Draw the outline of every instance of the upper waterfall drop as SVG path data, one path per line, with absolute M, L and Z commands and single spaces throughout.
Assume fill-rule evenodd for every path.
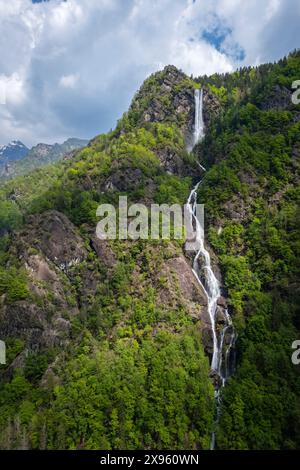
M 203 90 L 201 87 L 201 90 L 197 89 L 196 88 L 194 92 L 195 108 L 195 118 L 194 129 L 193 142 L 193 146 L 197 144 L 204 136 L 204 131 L 203 110 Z

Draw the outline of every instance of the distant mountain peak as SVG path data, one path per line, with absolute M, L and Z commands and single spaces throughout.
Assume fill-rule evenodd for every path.
M 72 137 L 68 139 L 61 144 L 57 143 L 51 144 L 39 143 L 29 150 L 23 143 L 17 140 L 13 140 L 10 144 L 0 147 L 0 178 L 10 178 L 18 175 L 27 173 L 38 167 L 58 161 L 71 152 L 81 148 L 87 145 L 89 141 Z
M 5 145 L 0 146 L 0 162 L 3 163 L 7 163 L 17 161 L 23 158 L 28 154 L 29 150 L 21 141 L 17 140 L 12 140 L 11 142 Z
M 9 145 L 14 146 L 16 146 L 25 147 L 25 146 L 21 141 L 17 140 L 12 140 Z

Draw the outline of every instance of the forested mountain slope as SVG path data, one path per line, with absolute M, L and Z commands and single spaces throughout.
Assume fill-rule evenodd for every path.
M 278 63 L 240 70 L 232 74 L 191 79 L 171 65 L 148 78 L 134 98 L 131 107 L 111 133 L 98 136 L 69 160 L 52 165 L 6 183 L 0 189 L 0 336 L 7 344 L 7 366 L 1 366 L 0 405 L 0 448 L 96 449 L 100 448 L 209 449 L 214 417 L 213 387 L 209 374 L 210 337 L 209 326 L 205 321 L 206 299 L 192 272 L 189 258 L 185 256 L 182 241 L 100 241 L 95 234 L 97 206 L 102 203 L 118 204 L 118 196 L 127 194 L 130 202 L 185 203 L 192 185 L 204 176 L 196 161 L 207 167 L 198 199 L 205 203 L 207 236 L 215 267 L 220 266 L 220 277 L 238 335 L 236 372 L 222 392 L 222 412 L 217 435 L 217 447 L 225 449 L 294 448 L 300 446 L 299 367 L 291 363 L 291 344 L 299 335 L 299 264 L 299 165 L 300 107 L 291 103 L 291 83 L 300 77 L 300 54 L 296 52 Z M 185 149 L 191 145 L 194 114 L 194 88 L 203 87 L 206 138 L 190 153 Z

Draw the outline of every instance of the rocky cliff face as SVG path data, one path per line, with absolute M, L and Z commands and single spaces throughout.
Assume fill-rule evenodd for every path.
M 262 102 L 261 107 L 264 110 L 269 110 L 273 109 L 277 110 L 288 109 L 290 108 L 292 103 L 291 98 L 291 91 L 285 87 L 279 85 L 275 85 L 271 91 L 271 92 L 267 98 Z
M 167 66 L 164 70 L 153 75 L 145 82 L 135 97 L 130 108 L 129 113 L 137 113 L 139 123 L 154 122 L 167 122 L 182 121 L 180 126 L 183 132 L 187 134 L 191 131 L 193 124 L 193 101 L 194 97 L 192 87 L 192 80 L 190 83 L 187 76 L 173 66 Z
M 0 337 L 4 339 L 11 338 L 20 338 L 24 343 L 25 351 L 31 350 L 38 351 L 57 347 L 59 351 L 69 342 L 71 330 L 71 319 L 79 313 L 77 303 L 73 301 L 72 293 L 73 291 L 71 270 L 86 258 L 87 254 L 81 239 L 72 223 L 62 214 L 52 211 L 37 217 L 32 217 L 24 228 L 17 236 L 10 254 L 18 259 L 20 269 L 27 273 L 29 293 L 27 299 L 10 303 L 4 293 L 2 297 L 0 309 Z M 16 364 L 20 366 L 19 359 Z
M 210 128 L 214 121 L 219 117 L 222 112 L 222 108 L 220 103 L 216 95 L 212 93 L 208 86 L 203 85 L 203 114 L 205 126 L 208 128 Z
M 174 66 L 167 66 L 163 71 L 153 75 L 145 82 L 135 97 L 129 111 L 129 116 L 132 116 L 140 125 L 150 122 L 155 122 L 174 123 L 179 127 L 183 134 L 185 139 L 186 147 L 190 149 L 193 138 L 195 109 L 194 92 L 195 88 L 201 86 L 198 82 L 192 80 Z M 218 117 L 221 112 L 221 106 L 216 95 L 213 94 L 208 87 L 203 85 L 204 119 L 205 126 L 209 127 L 214 120 Z M 173 172 L 177 167 L 175 155 L 169 156 L 160 154 L 164 165 Z

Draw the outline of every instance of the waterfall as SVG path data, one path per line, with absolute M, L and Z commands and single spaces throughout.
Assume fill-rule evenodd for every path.
M 203 90 L 201 87 L 201 90 L 197 89 L 196 88 L 194 92 L 195 108 L 195 121 L 194 126 L 193 145 L 196 145 L 204 136 L 204 132 L 203 111 Z
M 196 216 L 197 192 L 200 182 L 192 189 L 187 202 L 189 213 L 190 213 L 192 226 L 194 226 L 196 230 L 196 246 L 199 247 L 198 251 L 193 261 L 193 272 L 197 280 L 205 292 L 208 300 L 208 312 L 211 324 L 213 340 L 213 352 L 211 366 L 212 371 L 218 371 L 219 351 L 216 331 L 215 322 L 215 314 L 217 305 L 217 301 L 220 296 L 219 284 L 211 268 L 210 256 L 204 245 L 203 231 L 199 221 Z M 201 279 L 200 265 L 203 273 L 203 283 Z
M 235 333 L 231 318 L 226 308 L 224 312 L 223 326 L 216 325 L 216 318 L 218 303 L 221 294 L 219 283 L 213 271 L 211 264 L 210 255 L 205 247 L 204 240 L 204 230 L 196 216 L 197 200 L 197 191 L 202 180 L 200 180 L 191 191 L 187 201 L 187 206 L 190 220 L 189 222 L 196 232 L 196 241 L 197 251 L 193 261 L 193 272 L 198 282 L 204 291 L 207 297 L 208 312 L 211 326 L 213 349 L 211 363 L 211 372 L 215 379 L 216 417 L 215 424 L 219 422 L 221 401 L 220 394 L 220 388 L 225 385 L 226 381 L 231 374 L 233 369 L 232 358 L 232 353 L 235 342 Z M 204 136 L 203 107 L 203 89 L 200 93 L 198 89 L 195 92 L 195 114 L 194 137 L 194 145 L 198 143 Z M 212 431 L 211 449 L 215 449 L 215 431 Z M 205 167 L 199 166 L 205 171 Z

